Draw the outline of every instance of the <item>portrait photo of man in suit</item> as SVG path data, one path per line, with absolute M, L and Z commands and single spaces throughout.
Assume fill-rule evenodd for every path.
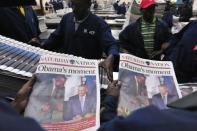
M 173 102 L 178 99 L 178 95 L 173 95 L 175 94 L 170 93 L 168 87 L 164 84 L 163 84 L 159 86 L 159 93 L 154 95 L 153 94 L 152 101 L 152 105 L 154 105 L 160 109 L 167 109 L 167 106 L 166 105 L 172 102 Z
M 87 85 L 83 84 L 79 86 L 78 90 L 78 94 L 69 98 L 69 101 L 65 102 L 64 109 L 64 119 L 65 121 L 76 120 L 80 120 L 88 118 L 93 117 L 96 115 L 96 97 L 94 97 L 89 94 L 88 93 L 88 89 Z

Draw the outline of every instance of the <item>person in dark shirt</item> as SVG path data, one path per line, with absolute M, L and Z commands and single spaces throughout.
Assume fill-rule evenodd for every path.
M 140 7 L 142 15 L 137 21 L 132 23 L 129 25 L 120 33 L 119 38 L 120 42 L 120 46 L 123 52 L 129 53 L 136 56 L 147 59 L 161 60 L 161 55 L 164 51 L 166 46 L 168 46 L 166 44 L 169 40 L 171 36 L 171 34 L 167 26 L 164 22 L 160 20 L 154 15 L 155 11 L 155 8 L 156 4 L 154 0 L 142 0 Z
M 113 6 L 115 11 L 118 11 L 119 5 L 118 6 L 119 1 L 118 1 L 114 3 Z
M 1 35 L 23 42 L 28 43 L 35 46 L 40 46 L 39 43 L 39 39 L 40 31 L 39 26 L 38 19 L 36 15 L 31 6 L 20 6 L 18 7 L 4 7 L 0 8 L 0 20 L 1 18 L 0 25 L 0 35 Z
M 188 22 L 192 16 L 192 7 L 189 1 L 190 0 L 183 0 L 183 4 L 178 10 L 178 12 L 180 15 L 179 21 L 182 22 Z
M 98 9 L 98 5 L 97 1 L 94 1 L 93 4 L 93 9 L 96 10 Z
M 91 0 L 71 0 L 73 12 L 68 14 L 64 15 L 57 29 L 51 35 L 44 45 L 43 48 L 49 50 L 73 55 L 78 56 L 89 59 L 101 59 L 104 51 L 107 56 L 108 56 L 107 60 L 109 64 L 110 62 L 114 56 L 118 56 L 119 52 L 118 47 L 118 45 L 111 33 L 111 30 L 109 26 L 104 20 L 90 12 Z M 112 66 L 110 66 L 111 68 L 112 70 Z
M 197 36 L 197 20 L 191 22 L 187 25 L 179 32 L 173 35 L 173 36 L 169 43 L 170 43 L 168 48 L 166 52 L 166 55 L 165 60 L 168 60 L 173 62 L 174 67 L 178 82 L 181 83 L 196 82 L 197 80 L 197 39 L 196 34 Z
M 46 42 L 45 41 L 44 48 L 46 49 L 58 52 L 60 52 L 90 59 L 98 59 L 102 58 L 102 52 L 104 52 L 108 55 L 113 54 L 118 54 L 118 49 L 117 44 L 111 33 L 111 30 L 109 26 L 104 21 L 104 20 L 91 13 L 89 10 L 91 4 L 91 0 L 71 0 L 72 4 L 73 12 L 71 13 L 66 14 L 62 19 L 58 27 L 55 32 L 54 31 Z
M 126 13 L 126 5 L 124 1 L 118 8 L 118 10 L 117 14 L 120 14 L 125 15 Z
M 166 1 L 166 4 L 164 12 L 162 18 L 163 21 L 166 22 L 166 23 L 168 26 L 170 30 L 171 30 L 171 29 L 173 25 L 173 16 L 175 13 L 174 11 L 173 13 L 173 8 L 175 7 L 173 7 L 171 2 L 170 1 Z

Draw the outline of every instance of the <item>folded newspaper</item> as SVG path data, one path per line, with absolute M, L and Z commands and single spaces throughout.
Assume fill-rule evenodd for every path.
M 140 108 L 150 105 L 154 105 L 158 107 L 160 109 L 165 109 L 169 108 L 166 105 L 170 103 L 175 101 L 181 97 L 181 93 L 178 87 L 178 85 L 173 68 L 173 66 L 171 62 L 161 61 L 155 61 L 143 59 L 131 55 L 125 54 L 121 54 L 120 56 L 119 73 L 119 80 L 121 81 L 122 85 L 121 89 L 120 94 L 118 109 L 118 114 L 123 116 L 127 116 L 128 115 L 133 111 Z
M 31 117 L 38 121 L 46 130 L 53 131 L 75 131 L 82 130 L 95 131 L 99 126 L 100 92 L 98 77 L 98 61 L 94 60 L 89 60 L 81 58 L 68 56 L 69 55 L 61 56 L 42 56 L 38 65 L 36 73 L 37 80 L 33 87 L 33 90 L 29 102 L 25 111 L 25 116 Z

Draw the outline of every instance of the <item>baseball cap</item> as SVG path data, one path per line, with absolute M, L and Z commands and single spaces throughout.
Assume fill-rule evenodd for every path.
M 156 4 L 155 0 L 142 0 L 140 4 L 140 8 L 144 9 L 147 8 L 152 5 L 156 5 Z

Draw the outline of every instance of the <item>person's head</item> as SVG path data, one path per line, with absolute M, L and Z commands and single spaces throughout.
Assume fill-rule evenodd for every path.
M 85 17 L 86 17 L 89 11 L 91 4 L 91 0 L 71 0 L 71 4 L 72 2 L 71 6 L 73 10 L 74 15 L 77 20 L 81 20 Z
M 142 15 L 143 19 L 147 22 L 152 23 L 154 16 L 155 12 L 155 8 L 156 4 L 155 0 L 142 0 L 140 4 L 140 8 Z
M 132 93 L 132 89 L 131 88 L 133 84 L 133 80 L 134 78 L 131 73 L 130 73 L 126 71 L 120 71 L 119 75 L 121 83 L 121 87 L 122 91 L 126 92 L 127 94 L 131 94 Z
M 64 87 L 65 81 L 66 83 L 66 79 L 65 75 L 58 75 L 57 77 L 56 75 L 55 82 L 55 86 L 58 87 Z
M 145 84 L 145 76 L 141 74 L 136 74 L 136 78 L 138 83 L 141 84 Z
M 81 97 L 86 95 L 88 91 L 88 89 L 86 85 L 80 85 L 78 89 L 78 95 L 81 96 Z
M 182 0 L 183 2 L 183 4 L 188 4 L 189 2 L 189 0 Z
M 168 89 L 166 85 L 160 85 L 159 87 L 159 91 L 161 95 L 166 95 L 168 93 Z

